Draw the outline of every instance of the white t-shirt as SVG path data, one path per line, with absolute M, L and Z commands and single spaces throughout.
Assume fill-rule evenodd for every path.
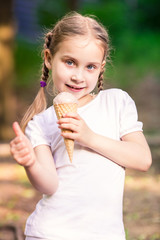
M 65 147 L 63 138 L 60 134 L 60 130 L 56 122 L 57 118 L 53 106 L 51 106 L 45 111 L 35 116 L 28 124 L 26 129 L 26 133 L 34 147 L 43 144 L 50 145 L 59 179 L 59 187 L 55 194 L 51 196 L 44 195 L 37 205 L 35 210 L 27 220 L 25 235 L 54 240 L 125 240 L 122 211 L 123 196 L 125 173 L 125 169 L 112 161 L 88 148 L 82 146 L 75 141 L 73 159 L 73 163 L 70 163 Z M 122 136 L 135 131 L 142 131 L 142 123 L 137 120 L 137 110 L 134 102 L 125 91 L 117 89 L 108 89 L 99 93 L 91 102 L 82 107 L 78 108 L 78 113 L 85 121 L 88 126 L 96 133 L 119 141 Z

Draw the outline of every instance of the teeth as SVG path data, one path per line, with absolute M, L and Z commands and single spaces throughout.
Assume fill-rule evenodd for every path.
M 83 88 L 73 87 L 75 86 L 66 85 L 69 87 L 75 89 L 81 89 Z

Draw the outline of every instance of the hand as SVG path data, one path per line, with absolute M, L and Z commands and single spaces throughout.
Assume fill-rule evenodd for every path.
M 34 151 L 30 142 L 26 136 L 23 133 L 18 123 L 16 122 L 14 122 L 13 125 L 13 129 L 15 133 L 16 137 L 10 142 L 10 150 L 13 157 L 19 164 L 25 167 L 29 167 L 33 165 L 35 162 L 36 157 L 35 156 Z
M 88 127 L 84 120 L 76 113 L 68 113 L 64 115 L 63 118 L 59 119 L 57 123 L 59 124 L 59 128 L 62 129 L 67 129 L 72 131 L 70 132 L 63 132 L 62 130 L 61 135 L 65 138 L 67 138 L 72 139 L 78 141 L 81 145 L 88 146 L 88 145 L 93 134 L 92 130 Z

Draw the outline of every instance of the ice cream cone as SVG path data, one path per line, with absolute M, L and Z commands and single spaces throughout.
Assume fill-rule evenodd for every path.
M 77 112 L 77 102 L 58 103 L 60 104 L 56 103 L 58 102 L 54 103 L 53 101 L 54 108 L 58 119 L 62 118 L 64 114 L 70 112 L 74 113 Z M 64 139 L 64 140 L 66 148 L 70 161 L 72 162 L 73 156 L 74 145 L 74 141 L 73 139 L 65 138 Z M 62 132 L 71 132 L 71 130 L 63 129 L 62 128 Z

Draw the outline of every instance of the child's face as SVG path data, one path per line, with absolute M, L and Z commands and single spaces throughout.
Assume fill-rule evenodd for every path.
M 88 94 L 94 89 L 97 83 L 99 75 L 101 71 L 105 64 L 103 60 L 104 55 L 104 51 L 102 47 L 98 41 L 92 38 L 82 37 L 83 36 L 68 38 L 60 44 L 58 50 L 51 60 L 49 65 L 46 59 L 46 64 L 52 71 L 52 78 L 55 86 L 58 92 L 66 91 L 72 93 L 78 99 L 79 99 Z

